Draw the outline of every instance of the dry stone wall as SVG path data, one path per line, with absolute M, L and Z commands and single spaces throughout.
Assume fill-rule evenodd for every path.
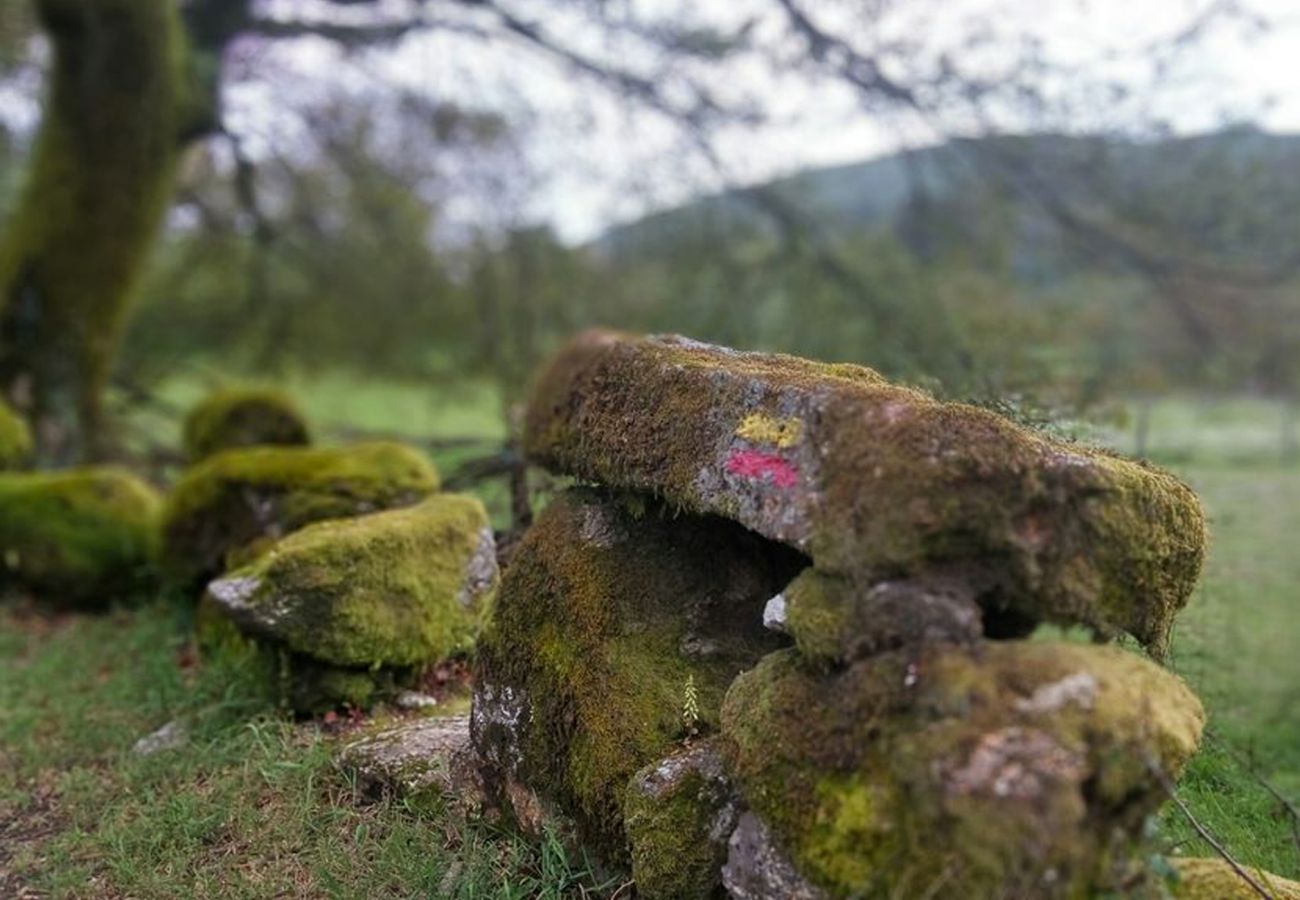
M 1143 826 L 1200 742 L 1204 712 L 1190 689 L 1150 658 L 1113 646 L 1025 639 L 1040 623 L 1087 626 L 1099 641 L 1130 634 L 1158 658 L 1196 582 L 1205 546 L 1205 521 L 1196 496 L 1173 476 L 1147 465 L 1044 437 L 984 410 L 940 402 L 862 369 L 708 346 L 679 337 L 591 332 L 577 337 L 541 374 L 528 411 L 526 447 L 532 461 L 589 485 L 560 494 L 525 538 L 504 578 L 495 615 L 480 646 L 470 734 L 488 799 L 527 830 L 552 829 L 631 869 L 642 898 L 789 897 L 1076 898 L 1118 890 L 1161 897 L 1164 882 L 1144 869 Z

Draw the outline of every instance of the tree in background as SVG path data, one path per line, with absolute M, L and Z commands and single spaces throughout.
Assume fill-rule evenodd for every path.
M 924 27 L 945 13 L 941 3 L 842 3 L 831 0 L 752 0 L 735 4 L 465 0 L 392 4 L 363 0 L 265 4 L 244 0 L 190 0 L 182 6 L 187 40 L 178 35 L 176 6 L 167 0 L 36 0 L 41 22 L 56 48 L 44 122 L 23 200 L 0 248 L 0 300 L 4 305 L 0 366 L 4 387 L 35 421 L 45 460 L 67 460 L 101 450 L 100 397 L 128 300 L 166 205 L 178 148 L 204 135 L 228 135 L 240 159 L 234 171 L 246 180 L 251 162 L 224 124 L 220 92 L 233 49 L 244 39 L 272 41 L 312 35 L 352 49 L 390 43 L 418 31 L 435 31 L 457 38 L 467 55 L 483 44 L 508 45 L 523 66 L 543 61 L 674 123 L 714 162 L 710 142 L 715 130 L 761 118 L 763 94 L 774 78 L 798 77 L 848 88 L 864 112 L 886 123 L 924 122 L 931 137 L 949 129 L 1050 123 L 1062 83 L 1089 85 L 1096 96 L 1115 86 L 1105 74 L 1061 70 L 1027 33 L 991 30 L 975 17 L 943 30 Z M 860 267 L 838 246 L 758 191 L 752 197 L 776 219 L 787 257 L 815 266 L 847 297 L 881 347 L 914 340 L 916 317 L 862 279 Z M 1189 29 L 1167 42 L 1182 47 L 1242 4 L 1209 3 Z M 256 240 L 266 234 L 251 191 L 243 190 Z M 736 65 L 749 67 L 756 90 L 737 90 Z M 1046 208 L 1078 222 L 1077 210 L 1058 202 Z M 269 326 L 273 335 L 293 326 L 290 312 Z
M 187 130 L 186 90 L 179 71 L 184 45 L 172 0 L 39 0 L 35 9 L 55 51 L 43 120 L 26 185 L 0 243 L 0 387 L 32 421 L 44 461 L 67 461 L 93 451 L 101 422 L 100 402 L 129 297 L 168 208 L 180 141 Z

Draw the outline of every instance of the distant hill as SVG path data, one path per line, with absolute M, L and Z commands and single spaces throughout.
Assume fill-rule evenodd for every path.
M 1032 170 L 1037 183 L 1085 210 L 1105 196 L 1135 222 L 1171 217 L 1200 238 L 1211 237 L 1232 252 L 1273 253 L 1300 245 L 1300 135 L 1274 134 L 1244 126 L 1200 135 L 1145 141 L 1042 135 L 958 140 L 906 154 L 899 153 L 850 164 L 809 170 L 761 185 L 707 196 L 610 229 L 593 243 L 594 250 L 619 263 L 669 252 L 680 244 L 722 234 L 774 233 L 777 221 L 754 196 L 759 192 L 832 236 L 877 227 L 897 227 L 920 196 L 946 226 L 963 216 L 977 220 L 1000 180 L 999 172 Z M 1026 275 L 1043 274 L 1046 256 L 1061 244 L 1059 226 L 1021 185 L 1005 197 L 1015 223 L 1015 268 Z

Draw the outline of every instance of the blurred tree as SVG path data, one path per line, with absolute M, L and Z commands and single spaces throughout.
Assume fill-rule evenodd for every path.
M 185 95 L 177 71 L 183 47 L 175 5 L 169 0 L 38 0 L 39 23 L 53 43 L 54 55 L 45 113 L 27 183 L 0 243 L 0 386 L 32 420 L 44 461 L 67 461 L 92 451 L 101 417 L 100 400 L 129 294 L 167 209 L 178 144 L 186 124 Z
M 1093 97 L 1115 87 L 1114 79 L 1057 66 L 1024 22 L 994 29 L 972 17 L 947 30 L 928 27 L 944 10 L 935 0 L 908 4 L 830 0 L 746 0 L 737 4 L 572 2 L 568 0 L 456 0 L 394 4 L 373 0 L 318 0 L 262 4 L 253 0 L 190 0 L 180 5 L 188 40 L 178 35 L 175 0 L 35 0 L 42 26 L 54 42 L 55 58 L 44 122 L 23 202 L 0 250 L 0 300 L 4 305 L 0 367 L 4 387 L 37 422 L 44 457 L 65 459 L 95 451 L 100 422 L 99 398 L 131 286 L 164 211 L 178 147 L 200 136 L 225 133 L 236 153 L 240 197 L 256 243 L 264 249 L 272 236 L 240 140 L 226 131 L 221 103 L 223 75 L 237 41 L 314 37 L 355 49 L 394 42 L 415 31 L 439 31 L 473 44 L 506 43 L 532 60 L 545 60 L 674 121 L 706 152 L 715 128 L 761 117 L 767 78 L 795 74 L 848 87 L 865 111 L 889 125 L 909 118 L 930 130 L 1047 122 L 1064 85 L 1090 84 Z M 816 270 L 828 286 L 821 303 L 849 304 L 877 347 L 916 347 L 919 329 L 950 328 L 957 368 L 970 369 L 969 357 L 939 305 L 915 305 L 871 282 L 850 247 L 826 240 L 822 230 L 757 190 L 751 198 L 772 216 L 778 257 L 790 272 Z M 268 289 L 274 261 L 264 252 L 249 265 L 250 295 L 266 300 L 267 332 L 275 346 L 308 323 Z M 1124 231 L 1103 227 L 1052 192 L 1044 208 L 1134 256 Z M 1167 45 L 1184 47 L 1243 4 L 1210 3 Z M 384 216 L 397 210 L 409 231 L 428 229 L 426 216 L 394 194 L 383 204 Z M 754 308 L 754 333 L 769 327 L 781 302 L 770 292 Z M 520 231 L 505 248 L 525 274 L 534 250 Z M 1002 155 L 980 165 L 1023 187 L 1025 179 Z M 423 258 L 401 278 L 442 280 L 438 266 Z M 938 250 L 917 245 L 918 231 L 904 227 L 896 238 L 932 260 Z M 915 223 L 931 216 L 928 196 L 917 191 L 910 212 Z M 738 79 L 724 65 L 739 57 L 752 78 Z M 867 265 L 889 270 L 899 260 L 887 254 Z M 351 269 L 338 268 L 326 282 L 345 285 Z M 728 267 L 755 247 L 741 246 L 741 257 L 723 253 L 717 260 Z M 719 274 L 729 280 L 749 277 L 734 265 Z M 920 286 L 906 263 L 895 274 Z M 77 264 L 55 264 L 58 255 L 76 253 Z M 790 296 L 804 289 L 788 281 L 780 287 Z

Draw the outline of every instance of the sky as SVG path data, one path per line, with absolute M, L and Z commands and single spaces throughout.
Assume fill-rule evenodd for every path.
M 760 97 L 769 114 L 762 128 L 724 128 L 712 140 L 713 160 L 695 151 L 680 130 L 653 114 L 628 108 L 567 71 L 521 55 L 517 44 L 486 44 L 438 31 L 410 36 L 395 47 L 348 57 L 326 42 L 311 39 L 246 50 L 234 68 L 274 72 L 273 78 L 236 79 L 227 92 L 228 123 L 256 154 L 293 141 L 294 119 L 280 114 L 286 91 L 301 99 L 342 87 L 353 91 L 393 84 L 510 112 L 523 127 L 530 171 L 527 198 L 501 198 L 502 217 L 549 222 L 568 240 L 583 242 L 615 223 L 734 184 L 760 182 L 811 167 L 854 162 L 972 130 L 957 116 L 940 127 L 862 109 L 857 96 L 840 82 L 799 79 L 753 64 L 725 70 L 719 90 Z M 838 25 L 836 11 L 879 7 L 877 40 L 913 40 L 919 57 L 953 49 L 961 37 L 983 27 L 1001 38 L 982 57 L 961 51 L 994 74 L 1007 62 L 1001 49 L 1011 38 L 1041 40 L 1048 58 L 1122 83 L 1150 103 L 1118 102 L 1056 120 L 1055 128 L 1115 129 L 1160 119 L 1175 133 L 1201 132 L 1231 121 L 1252 121 L 1273 131 L 1300 131 L 1300 0 L 804 0 L 828 25 Z M 1163 44 L 1210 5 L 1247 8 L 1268 18 L 1274 27 L 1261 33 L 1232 17 L 1176 60 L 1154 96 L 1147 89 L 1155 60 L 1148 47 Z M 627 0 L 650 11 L 725 23 L 764 14 L 756 33 L 772 22 L 772 0 Z M 545 0 L 513 0 L 525 12 L 536 5 L 537 20 L 612 59 L 636 59 L 636 47 L 604 46 L 594 34 L 572 33 L 582 25 L 546 17 Z M 0 115 L 11 122 L 33 122 L 36 106 L 12 91 L 0 94 Z M 313 0 L 266 0 L 268 11 L 299 12 Z M 1057 86 L 1064 101 L 1078 87 L 1066 80 Z M 380 0 L 398 13 L 413 0 Z M 1002 124 L 1018 127 L 1014 115 Z M 858 35 L 851 23 L 842 33 Z
M 1300 0 L 1254 0 L 1250 7 L 1274 23 L 1262 33 L 1235 21 L 1210 35 L 1175 66 L 1151 110 L 1129 112 L 1135 119 L 1158 115 L 1176 133 L 1191 133 L 1221 127 L 1225 122 L 1247 119 L 1276 132 L 1300 132 Z M 755 132 L 740 130 L 720 136 L 717 154 L 727 163 L 726 181 L 761 182 L 806 168 L 854 162 L 895 151 L 903 144 L 924 145 L 941 138 L 914 123 L 885 121 L 862 110 L 851 92 L 823 84 L 811 87 L 778 86 L 772 94 L 776 122 Z M 1140 92 L 1150 74 L 1146 47 L 1178 32 L 1207 5 L 1205 0 L 944 0 L 942 23 L 909 23 L 904 16 L 899 27 L 959 28 L 961 20 L 1012 16 L 1048 43 L 1050 56 L 1111 73 Z M 655 154 L 668 152 L 672 139 L 660 134 L 628 138 L 615 114 L 606 113 L 602 124 L 572 153 L 585 156 L 600 177 L 580 174 L 559 178 L 540 202 L 564 234 L 575 241 L 590 237 L 609 225 L 723 186 L 723 179 L 707 168 L 680 179 L 669 177 L 654 162 Z M 628 190 L 626 169 L 614 165 L 601 172 L 600 161 L 618 159 L 630 149 L 648 158 L 632 165 L 655 182 L 657 189 Z M 394 59 L 393 64 L 419 71 L 424 62 L 417 44 Z M 541 82 L 545 102 L 558 102 L 564 85 Z

